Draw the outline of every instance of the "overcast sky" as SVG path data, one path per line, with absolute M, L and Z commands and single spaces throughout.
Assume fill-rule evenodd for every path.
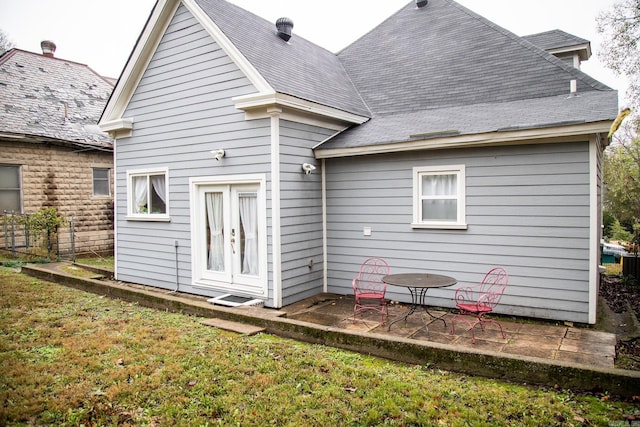
M 0 0 L 0 29 L 6 32 L 17 48 L 34 52 L 41 52 L 40 45 L 41 40 L 53 40 L 57 46 L 56 57 L 86 64 L 99 73 L 111 77 L 119 76 L 156 0 Z M 520 36 L 555 29 L 560 29 L 591 41 L 594 54 L 582 69 L 596 79 L 621 92 L 621 103 L 627 83 L 602 66 L 597 56 L 602 39 L 596 31 L 596 17 L 601 11 L 610 9 L 616 0 L 457 0 L 463 5 Z M 273 22 L 279 17 L 286 16 L 294 20 L 294 33 L 307 39 L 331 51 L 337 52 L 367 32 L 386 18 L 407 4 L 410 0 L 230 0 L 234 3 Z

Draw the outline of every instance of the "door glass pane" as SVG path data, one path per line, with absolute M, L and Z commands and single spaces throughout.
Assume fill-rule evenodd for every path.
M 207 249 L 207 269 L 213 271 L 220 272 L 224 272 L 225 268 L 224 237 L 223 208 L 223 194 L 220 192 L 206 192 L 205 196 L 206 231 L 207 237 L 206 241 Z
M 457 200 L 422 200 L 422 221 L 453 221 L 457 220 Z
M 258 245 L 258 228 L 257 193 L 248 192 L 238 194 L 240 221 L 241 225 L 240 230 L 240 254 L 241 258 L 242 274 L 258 276 L 259 272 Z

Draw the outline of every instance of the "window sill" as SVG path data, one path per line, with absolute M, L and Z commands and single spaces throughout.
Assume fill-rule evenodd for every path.
M 136 221 L 157 222 L 170 222 L 171 218 L 167 215 L 129 215 L 124 218 L 128 221 Z
M 434 224 L 412 223 L 411 226 L 414 229 L 439 229 L 462 230 L 467 230 L 468 228 L 467 224 L 452 224 L 448 223 L 438 224 Z

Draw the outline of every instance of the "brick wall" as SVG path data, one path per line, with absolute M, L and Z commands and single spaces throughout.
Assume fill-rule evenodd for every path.
M 22 201 L 23 213 L 34 213 L 44 208 L 53 207 L 63 216 L 67 218 L 74 217 L 75 249 L 77 254 L 96 252 L 102 254 L 112 253 L 114 245 L 113 218 L 113 156 L 112 152 L 90 151 L 82 151 L 75 147 L 45 143 L 29 143 L 0 140 L 0 164 L 21 165 Z M 110 196 L 93 196 L 93 168 L 110 168 Z M 61 240 L 66 239 L 61 231 Z

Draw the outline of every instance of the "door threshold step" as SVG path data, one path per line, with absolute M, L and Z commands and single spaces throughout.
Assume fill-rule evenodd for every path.
M 238 322 L 230 321 L 222 319 L 216 318 L 210 318 L 202 321 L 201 323 L 208 326 L 212 326 L 220 329 L 237 333 L 245 335 L 254 335 L 261 332 L 265 332 L 265 328 L 247 324 Z

